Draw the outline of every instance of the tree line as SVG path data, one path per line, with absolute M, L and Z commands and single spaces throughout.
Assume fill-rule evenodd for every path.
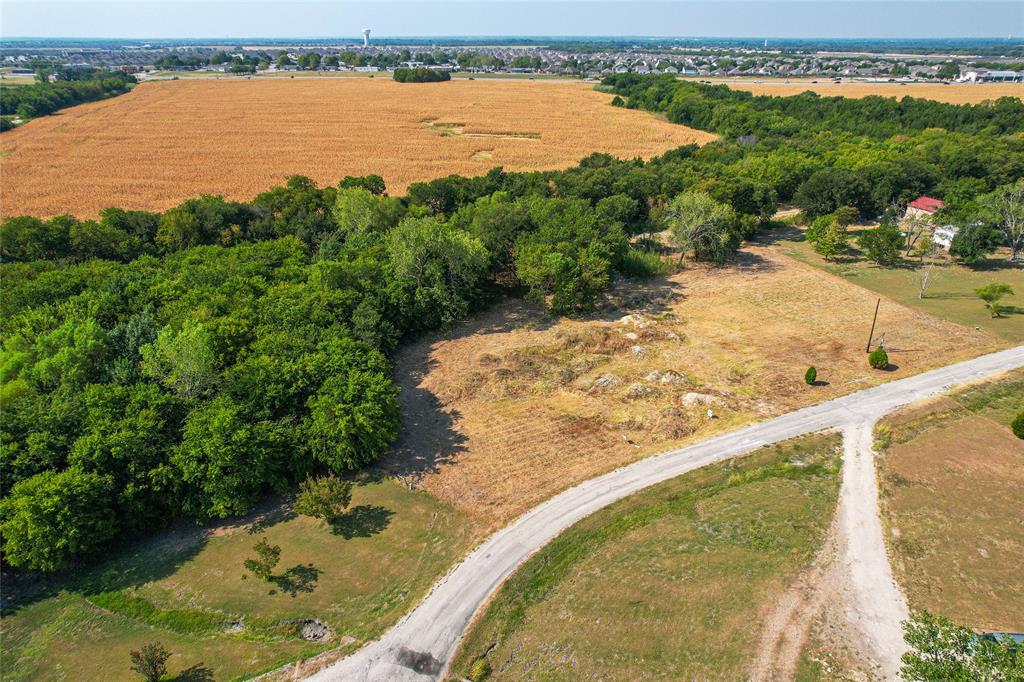
M 894 140 L 848 133 L 719 140 L 703 147 L 688 145 L 647 161 L 592 154 L 568 170 L 508 173 L 498 168 L 478 177 L 449 176 L 411 185 L 404 197 L 390 197 L 380 176 L 350 177 L 326 188 L 298 175 L 244 203 L 209 195 L 187 200 L 161 213 L 106 208 L 97 219 L 13 217 L 0 223 L 2 370 L 0 441 L 0 523 L 5 561 L 25 569 L 56 570 L 119 539 L 181 518 L 208 519 L 245 513 L 268 491 L 284 490 L 310 475 L 344 474 L 375 461 L 397 434 L 398 407 L 388 359 L 405 337 L 461 319 L 503 292 L 526 295 L 561 316 L 593 309 L 618 273 L 641 276 L 657 270 L 660 260 L 642 257 L 638 236 L 668 229 L 683 254 L 720 263 L 773 218 L 779 200 L 797 200 L 810 216 L 874 212 L 926 192 L 944 197 L 952 210 L 970 211 L 982 195 L 1024 177 L 1024 141 L 1020 136 L 927 128 Z
M 58 110 L 78 104 L 107 98 L 127 92 L 136 81 L 133 76 L 119 72 L 95 71 L 89 79 L 58 79 L 51 83 L 44 74 L 44 80 L 30 85 L 0 85 L 0 115 L 7 116 L 15 115 L 24 120 L 53 113 Z M 13 127 L 9 122 L 2 129 Z
M 417 67 L 415 68 L 396 68 L 393 73 L 393 79 L 398 82 L 404 83 L 408 82 L 412 83 L 437 82 L 449 81 L 452 78 L 448 72 L 424 67 Z

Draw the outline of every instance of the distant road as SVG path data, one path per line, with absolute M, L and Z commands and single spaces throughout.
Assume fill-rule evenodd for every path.
M 528 511 L 485 541 L 434 587 L 424 601 L 381 638 L 308 679 L 324 682 L 329 680 L 420 681 L 439 679 L 450 661 L 465 627 L 490 594 L 527 558 L 577 521 L 608 505 L 639 490 L 712 463 L 719 462 L 775 442 L 826 429 L 861 429 L 860 441 L 871 438 L 866 426 L 897 407 L 946 391 L 955 386 L 1024 365 L 1023 345 L 850 394 L 838 399 L 782 415 L 688 447 L 653 456 L 579 484 Z

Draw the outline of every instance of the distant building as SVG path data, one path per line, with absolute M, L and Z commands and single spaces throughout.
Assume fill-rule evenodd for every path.
M 922 196 L 909 203 L 906 210 L 905 218 L 922 217 L 930 217 L 939 210 L 944 207 L 944 202 L 938 199 Z
M 953 240 L 960 230 L 959 226 L 949 225 L 942 225 L 934 228 L 932 234 L 932 242 L 942 248 L 946 251 L 950 250 Z
M 1019 82 L 1024 81 L 1024 72 L 1004 70 L 973 69 L 967 71 L 962 74 L 959 80 L 962 82 L 969 82 L 973 83 L 984 82 Z

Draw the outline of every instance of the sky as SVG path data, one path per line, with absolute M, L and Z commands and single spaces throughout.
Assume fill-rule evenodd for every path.
M 1024 1 L 904 0 L 785 0 L 646 0 L 631 2 L 623 0 L 478 0 L 473 2 L 437 0 L 163 0 L 0 0 L 0 37 L 111 37 L 134 38 L 273 37 L 356 37 L 364 27 L 381 37 L 438 36 L 599 36 L 883 38 L 1000 38 L 1024 36 Z

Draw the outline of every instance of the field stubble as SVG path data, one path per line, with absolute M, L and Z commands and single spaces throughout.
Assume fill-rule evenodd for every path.
M 609 106 L 611 97 L 579 82 L 505 81 L 456 81 L 432 84 L 399 84 L 387 79 L 343 78 L 331 79 L 182 80 L 144 83 L 127 95 L 68 109 L 5 133 L 0 140 L 3 189 L 2 214 L 93 216 L 106 206 L 160 211 L 192 196 L 209 193 L 245 201 L 294 174 L 307 175 L 322 184 L 334 184 L 347 175 L 381 174 L 392 194 L 402 194 L 410 183 L 452 174 L 480 175 L 496 165 L 512 171 L 566 168 L 592 152 L 605 152 L 620 157 L 650 157 L 679 146 L 713 140 L 713 135 L 669 123 L 647 113 Z

